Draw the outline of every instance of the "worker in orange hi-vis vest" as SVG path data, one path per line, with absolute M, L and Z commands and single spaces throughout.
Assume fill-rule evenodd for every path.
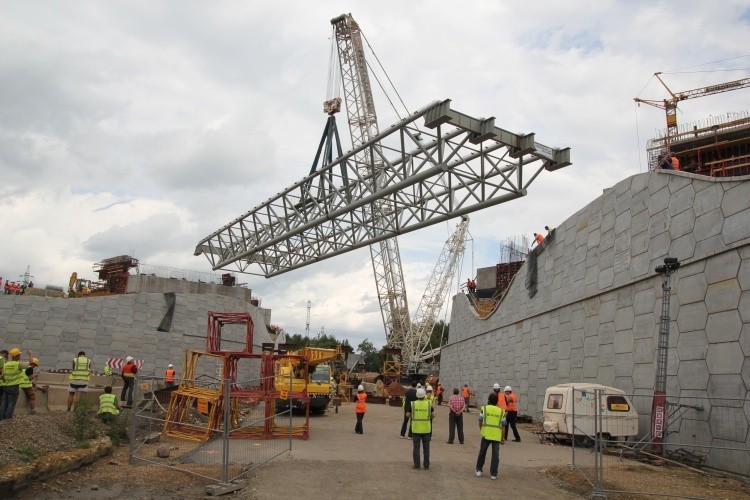
M 462 397 L 464 398 L 466 406 L 466 412 L 468 413 L 470 412 L 469 407 L 471 392 L 471 390 L 468 383 L 465 383 L 462 389 Z
M 544 236 L 540 233 L 533 233 L 534 239 L 534 240 L 531 245 L 532 248 L 535 244 L 540 245 L 544 240 Z
M 680 169 L 680 164 L 679 159 L 675 156 L 671 156 L 671 160 L 672 166 L 674 170 L 679 171 Z
M 367 396 L 362 385 L 359 385 L 357 389 L 355 409 L 356 417 L 355 432 L 359 434 L 363 434 L 363 419 L 366 412 L 366 402 Z
M 173 387 L 175 384 L 175 374 L 174 365 L 172 364 L 168 364 L 168 367 L 165 373 L 165 387 L 170 388 L 168 387 Z
M 507 417 L 507 423 L 514 435 L 513 442 L 521 442 L 520 436 L 516 427 L 517 411 L 517 395 L 512 392 L 512 388 L 509 386 L 505 386 L 504 393 L 506 397 Z

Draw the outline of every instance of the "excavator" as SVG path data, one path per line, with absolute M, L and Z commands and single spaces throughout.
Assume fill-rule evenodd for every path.
M 70 278 L 69 284 L 68 295 L 69 298 L 78 298 L 87 296 L 91 294 L 92 290 L 92 284 L 91 280 L 83 279 L 79 279 L 77 276 L 77 272 L 73 272 Z

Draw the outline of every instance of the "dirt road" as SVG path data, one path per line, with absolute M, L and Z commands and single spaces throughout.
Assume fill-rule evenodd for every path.
M 502 446 L 499 481 L 489 479 L 489 452 L 482 478 L 475 477 L 474 470 L 480 440 L 476 409 L 465 415 L 465 444 L 448 444 L 447 406 L 437 407 L 431 451 L 431 470 L 412 470 L 412 442 L 399 437 L 402 414 L 400 408 L 370 404 L 364 422 L 364 435 L 354 433 L 355 418 L 352 405 L 342 407 L 337 415 L 331 410 L 325 416 L 311 418 L 311 437 L 308 441 L 292 440 L 292 451 L 258 468 L 249 474 L 247 487 L 227 497 L 249 499 L 275 499 L 288 494 L 347 498 L 390 499 L 397 494 L 419 499 L 440 497 L 467 498 L 495 497 L 500 488 L 513 492 L 515 498 L 581 498 L 561 488 L 561 484 L 541 471 L 546 467 L 570 463 L 570 449 L 542 444 L 532 434 L 522 431 L 522 443 L 510 442 Z M 41 479 L 38 485 L 21 493 L 20 498 L 48 499 L 57 498 L 98 499 L 128 497 L 136 499 L 202 498 L 208 482 L 181 472 L 150 465 L 131 467 L 127 465 L 127 447 L 116 450 L 115 456 L 103 459 L 93 465 L 48 481 Z

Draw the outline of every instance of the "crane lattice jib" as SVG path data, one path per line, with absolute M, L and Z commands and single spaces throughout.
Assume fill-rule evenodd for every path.
M 350 14 L 332 19 L 339 58 L 344 97 L 353 149 L 358 148 L 379 135 L 377 118 L 360 29 Z M 388 347 L 402 348 L 405 337 L 410 328 L 410 318 L 399 248 L 397 239 L 384 239 L 370 248 L 373 270 L 383 323 L 385 328 Z M 361 149 L 351 157 L 356 167 L 365 176 L 370 176 L 377 187 L 383 187 L 384 177 L 381 173 L 384 166 L 381 153 L 373 155 L 369 149 Z M 393 211 L 393 204 L 386 198 L 373 200 L 371 205 L 363 207 L 364 212 L 370 211 L 377 231 L 382 232 L 388 231 L 388 218 L 386 214 Z M 376 142 L 372 149 L 379 149 Z
M 740 89 L 750 87 L 750 78 L 746 78 L 728 82 L 716 84 L 681 92 L 673 92 L 659 76 L 661 73 L 657 72 L 654 75 L 670 94 L 671 98 L 660 100 L 634 98 L 635 102 L 647 104 L 665 110 L 666 114 L 667 128 L 667 135 L 672 136 L 678 133 L 677 120 L 677 106 L 678 102 L 689 99 L 717 94 Z
M 468 217 L 464 217 L 458 225 L 452 235 L 447 239 L 437 263 L 430 277 L 427 287 L 418 307 L 412 323 L 411 335 L 407 336 L 402 353 L 405 361 L 419 361 L 429 344 L 433 328 L 437 321 L 437 317 L 442 309 L 455 270 L 464 253 L 469 223 Z
M 332 163 L 307 176 L 198 242 L 194 255 L 205 255 L 214 270 L 223 268 L 271 277 L 393 237 L 524 196 L 528 188 L 543 170 L 552 171 L 570 165 L 570 150 L 552 148 L 536 142 L 534 133 L 516 134 L 495 126 L 493 118 L 475 118 L 452 109 L 450 100 L 429 104 L 381 133 L 356 150 L 346 153 Z M 372 178 L 353 166 L 352 157 L 365 149 L 373 156 L 382 154 L 384 183 L 374 184 Z M 385 227 L 377 227 L 366 207 L 380 199 L 389 199 L 393 210 L 385 214 Z M 423 120 L 423 127 L 418 129 L 416 123 Z

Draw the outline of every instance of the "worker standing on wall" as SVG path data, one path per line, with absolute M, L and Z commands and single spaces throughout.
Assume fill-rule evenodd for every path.
M 541 244 L 544 240 L 544 236 L 540 233 L 533 233 L 534 239 L 534 240 L 531 245 L 532 248 L 535 244 L 537 245 L 541 245 Z
M 362 385 L 359 385 L 357 389 L 355 409 L 356 417 L 355 433 L 359 434 L 363 434 L 363 419 L 366 412 L 366 402 L 367 396 Z
M 2 398 L 0 405 L 0 420 L 12 419 L 19 394 L 19 387 L 22 381 L 22 372 L 20 364 L 21 349 L 14 348 L 9 351 L 10 360 L 5 362 L 3 366 L 2 379 L 4 384 Z
M 84 351 L 80 351 L 72 363 L 72 371 L 70 375 L 70 380 L 68 392 L 67 411 L 71 411 L 74 401 L 80 398 L 80 393 L 88 392 L 88 383 L 90 378 L 91 368 L 91 362 L 86 356 Z
M 168 364 L 167 371 L 166 369 L 165 376 L 165 387 L 169 388 L 174 386 L 175 384 L 175 372 L 173 364 Z
M 505 386 L 504 391 L 507 401 L 506 408 L 507 406 L 507 423 L 514 435 L 514 442 L 521 442 L 520 436 L 516 427 L 517 411 L 517 395 L 512 392 L 512 388 L 509 386 Z
M 133 357 L 128 356 L 125 358 L 126 364 L 123 366 L 121 376 L 124 384 L 121 393 L 121 402 L 126 402 L 127 406 L 132 408 L 133 402 L 133 393 L 135 377 L 138 371 L 137 366 L 135 365 Z

